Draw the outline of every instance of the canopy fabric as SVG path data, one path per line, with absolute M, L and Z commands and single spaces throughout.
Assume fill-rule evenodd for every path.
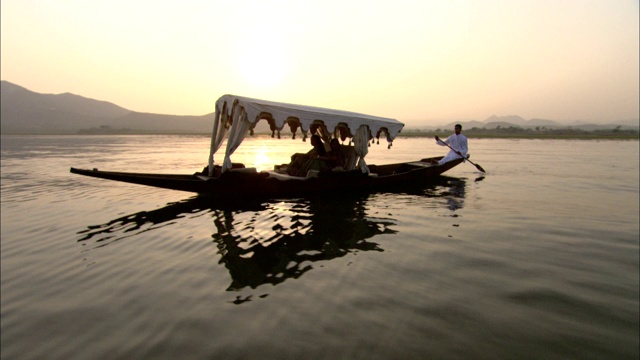
M 358 151 L 360 169 L 364 172 L 368 171 L 363 159 L 367 152 L 366 145 L 374 136 L 379 138 L 384 133 L 390 145 L 405 125 L 394 119 L 380 117 L 345 111 L 316 107 L 275 102 L 230 95 L 225 95 L 216 100 L 215 115 L 209 160 L 209 176 L 213 175 L 214 156 L 228 132 L 229 134 L 222 172 L 231 168 L 231 155 L 244 139 L 248 132 L 254 128 L 257 122 L 264 119 L 269 122 L 272 130 L 282 131 L 286 123 L 294 135 L 299 127 L 302 131 L 305 139 L 309 131 L 338 136 L 343 140 L 347 137 L 354 138 Z
M 355 137 L 354 138 L 354 149 L 358 157 L 358 161 L 357 166 L 363 173 L 369 173 L 369 170 L 364 159 L 368 152 L 368 143 L 367 130 L 365 125 L 361 125 L 358 129 Z

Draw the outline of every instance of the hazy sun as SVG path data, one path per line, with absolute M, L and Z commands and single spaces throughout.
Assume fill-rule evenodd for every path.
M 265 168 L 270 164 L 270 160 L 268 155 L 268 151 L 266 146 L 262 146 L 262 148 L 261 149 L 257 151 L 255 159 L 255 165 L 258 171 L 268 170 Z
M 288 52 L 282 41 L 276 37 L 270 37 L 266 34 L 257 36 L 249 41 L 242 43 L 238 53 L 238 70 L 243 80 L 249 85 L 263 87 L 273 87 L 281 84 L 288 73 L 290 65 L 290 60 L 288 57 Z

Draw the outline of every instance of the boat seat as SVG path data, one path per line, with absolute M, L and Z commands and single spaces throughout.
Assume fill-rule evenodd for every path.
M 278 180 L 306 180 L 306 178 L 305 177 L 295 176 L 289 175 L 285 173 L 280 173 L 276 171 L 267 171 L 268 177 L 277 179 Z
M 417 167 L 431 167 L 439 165 L 437 163 L 433 163 L 420 161 L 418 162 L 410 162 L 406 164 L 409 165 Z
M 247 168 L 233 168 L 229 170 L 230 172 L 241 173 L 257 173 L 257 169 L 254 167 L 251 167 Z

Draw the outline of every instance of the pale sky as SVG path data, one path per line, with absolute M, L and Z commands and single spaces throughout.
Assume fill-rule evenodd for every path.
M 459 120 L 483 120 L 492 115 L 510 115 L 566 121 L 606 122 L 639 117 L 639 0 L 390 0 L 321 0 L 315 1 L 293 0 L 173 1 L 147 0 L 1 0 L 1 78 L 39 93 L 71 93 L 116 104 L 130 110 L 163 114 L 202 115 L 213 112 L 216 98 L 228 94 L 353 111 L 394 118 L 410 124 Z

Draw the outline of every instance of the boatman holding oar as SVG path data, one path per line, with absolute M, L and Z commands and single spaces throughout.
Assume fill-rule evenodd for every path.
M 435 139 L 438 145 L 445 146 L 449 146 L 451 150 L 449 152 L 444 158 L 438 161 L 438 164 L 441 165 L 452 160 L 457 159 L 462 157 L 466 159 L 468 151 L 467 138 L 461 134 L 462 128 L 461 124 L 456 124 L 454 128 L 455 133 L 450 136 L 445 140 L 441 140 L 436 134 Z

